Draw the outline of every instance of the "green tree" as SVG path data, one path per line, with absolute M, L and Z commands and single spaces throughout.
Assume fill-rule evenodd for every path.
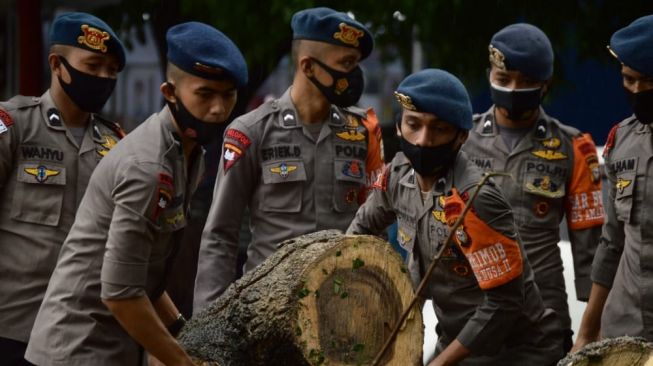
M 573 49 L 578 60 L 595 59 L 606 61 L 611 59 L 605 49 L 612 33 L 638 17 L 653 13 L 653 2 L 646 0 L 611 1 L 607 0 L 550 0 L 546 1 L 500 0 L 467 1 L 463 0 L 392 0 L 383 2 L 370 0 L 347 1 L 279 0 L 257 1 L 250 0 L 230 1 L 200 0 L 151 0 L 137 1 L 123 0 L 118 4 L 99 9 L 100 14 L 126 30 L 136 25 L 142 38 L 143 14 L 149 14 L 161 55 L 165 56 L 165 32 L 170 26 L 183 21 L 196 20 L 214 25 L 233 39 L 243 52 L 249 65 L 250 81 L 249 90 L 240 98 L 243 104 L 266 78 L 282 57 L 288 53 L 292 36 L 290 22 L 293 13 L 304 8 L 316 6 L 327 6 L 343 11 L 351 11 L 358 20 L 370 26 L 375 35 L 376 44 L 385 60 L 400 58 L 405 65 L 411 65 L 413 36 L 420 41 L 424 51 L 424 66 L 444 68 L 459 76 L 472 91 L 484 85 L 485 70 L 488 66 L 487 46 L 492 35 L 501 28 L 511 23 L 523 21 L 537 25 L 545 31 L 552 41 L 556 54 Z M 564 83 L 565 76 L 557 58 L 556 81 Z

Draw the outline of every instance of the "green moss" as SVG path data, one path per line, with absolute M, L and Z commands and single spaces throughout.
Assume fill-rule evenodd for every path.
M 359 258 L 357 256 L 352 262 L 352 266 L 353 270 L 355 270 L 365 265 L 365 262 Z
M 298 296 L 300 299 L 305 297 L 309 295 L 311 291 L 308 288 L 304 287 L 298 292 Z
M 324 363 L 325 359 L 324 352 L 320 350 L 312 349 L 309 352 L 309 361 L 314 365 L 320 365 Z
M 343 284 L 342 279 L 341 279 L 337 277 L 333 279 L 334 287 L 334 294 L 339 295 L 344 291 L 344 288 Z

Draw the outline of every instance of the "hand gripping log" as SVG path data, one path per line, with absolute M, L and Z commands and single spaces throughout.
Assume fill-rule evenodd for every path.
M 456 230 L 463 222 L 465 216 L 471 207 L 481 188 L 492 176 L 506 176 L 510 177 L 510 174 L 501 172 L 488 172 L 483 174 L 482 178 L 476 185 L 476 189 L 470 198 L 466 203 L 462 212 L 451 228 L 444 244 L 439 247 L 430 264 L 407 308 L 403 312 L 399 320 L 395 325 L 393 331 L 388 338 L 372 363 L 372 366 L 377 366 L 387 350 L 393 343 L 404 322 L 416 303 L 420 296 L 439 260 L 445 248 L 449 246 L 452 240 Z

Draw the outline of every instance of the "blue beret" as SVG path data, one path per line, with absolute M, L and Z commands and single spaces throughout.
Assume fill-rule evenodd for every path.
M 625 65 L 637 71 L 650 77 L 653 77 L 653 14 L 639 18 L 626 27 L 615 32 L 611 38 L 610 47 L 615 56 Z
M 247 66 L 244 57 L 236 45 L 223 33 L 211 26 L 198 22 L 188 22 L 173 26 L 167 32 L 167 60 L 186 72 L 205 79 L 214 80 L 232 79 L 238 87 L 243 87 L 247 84 L 248 78 Z
M 329 43 L 340 46 L 355 48 L 359 49 L 362 55 L 361 59 L 367 58 L 373 49 L 374 43 L 372 35 L 366 27 L 346 14 L 326 7 L 319 7 L 317 8 L 305 9 L 294 14 L 291 21 L 291 25 L 293 32 L 293 39 L 297 40 L 301 39 L 319 41 Z
M 553 74 L 553 64 L 554 56 L 551 44 L 545 33 L 538 28 L 532 25 L 524 23 L 516 23 L 508 26 L 502 29 L 493 36 L 490 43 L 490 62 L 494 65 L 501 69 L 514 70 L 520 71 L 523 74 L 539 81 L 544 81 L 550 79 Z
M 405 78 L 399 85 L 395 93 L 397 99 L 405 109 L 421 112 L 432 113 L 442 120 L 462 129 L 468 130 L 472 129 L 472 107 L 469 96 L 463 84 L 453 75 L 443 70 L 437 69 L 424 69 Z
M 112 29 L 102 20 L 90 14 L 78 12 L 61 14 L 54 21 L 50 29 L 49 40 L 50 45 L 58 44 L 72 46 L 98 53 L 104 54 L 108 53 L 117 56 L 119 63 L 119 69 L 122 70 L 125 64 L 125 52 L 123 44 Z

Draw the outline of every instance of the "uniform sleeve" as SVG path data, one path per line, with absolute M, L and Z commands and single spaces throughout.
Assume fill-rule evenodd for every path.
M 363 123 L 369 134 L 366 161 L 366 185 L 363 192 L 359 196 L 360 203 L 364 202 L 365 198 L 370 192 L 374 183 L 375 183 L 384 166 L 383 145 L 381 131 L 376 114 L 372 108 L 367 110 L 367 115 L 366 119 L 363 119 Z
M 159 216 L 175 195 L 172 177 L 157 164 L 144 164 L 130 163 L 119 178 L 111 195 L 114 205 L 101 272 L 101 297 L 105 299 L 112 299 L 131 298 L 144 296 L 149 263 L 152 256 L 152 251 L 158 228 L 157 224 Z
M 503 346 L 512 328 L 506 324 L 514 324 L 517 319 L 523 312 L 525 291 L 522 273 L 522 267 L 523 249 L 519 243 L 509 205 L 494 187 L 486 185 L 482 187 L 480 192 L 473 204 L 473 213 L 491 229 L 484 228 L 485 233 L 480 236 L 488 243 L 498 243 L 490 246 L 484 245 L 473 253 L 463 250 L 485 295 L 482 302 L 457 336 L 458 341 L 474 353 L 483 354 L 491 354 Z M 495 266 L 494 270 L 483 263 L 484 250 L 492 251 L 494 247 L 499 256 L 511 263 L 513 275 L 508 275 L 505 280 L 495 281 L 501 277 L 497 273 L 506 272 L 506 267 Z M 478 235 L 465 219 L 467 234 L 471 237 L 472 243 L 468 248 L 474 248 Z M 485 240 L 492 237 L 503 238 L 498 240 Z M 502 244 L 502 248 L 498 248 L 496 244 Z
M 605 164 L 608 181 L 608 200 L 605 204 L 606 221 L 602 228 L 601 235 L 592 264 L 591 277 L 592 281 L 601 285 L 607 288 L 611 288 L 624 247 L 624 223 L 617 219 L 615 208 L 616 185 L 617 179 L 614 173 L 610 168 L 609 160 L 607 158 Z
M 242 215 L 250 200 L 254 189 L 259 179 L 259 170 L 256 157 L 257 153 L 251 133 L 243 124 L 236 120 L 225 133 L 220 164 L 214 189 L 212 203 L 203 232 L 201 241 L 195 287 L 193 311 L 195 313 L 203 309 L 220 296 L 235 279 L 236 274 L 237 256 Z
M 594 256 L 601 232 L 601 227 L 604 220 L 604 211 L 602 199 L 601 183 L 598 158 L 596 152 L 596 148 L 589 134 L 583 134 L 572 139 L 574 151 L 574 163 L 572 176 L 569 184 L 567 199 L 565 207 L 574 266 L 576 292 L 578 300 L 587 301 L 591 286 L 590 276 L 592 260 Z
M 13 124 L 13 119 L 10 114 L 0 107 L 0 188 L 4 187 L 14 165 L 14 156 L 18 143 L 18 133 L 17 129 Z
M 379 176 L 374 184 L 370 194 L 363 205 L 359 208 L 352 222 L 345 233 L 349 234 L 366 234 L 379 235 L 390 225 L 397 219 L 391 205 L 388 195 L 389 165 L 387 165 Z

